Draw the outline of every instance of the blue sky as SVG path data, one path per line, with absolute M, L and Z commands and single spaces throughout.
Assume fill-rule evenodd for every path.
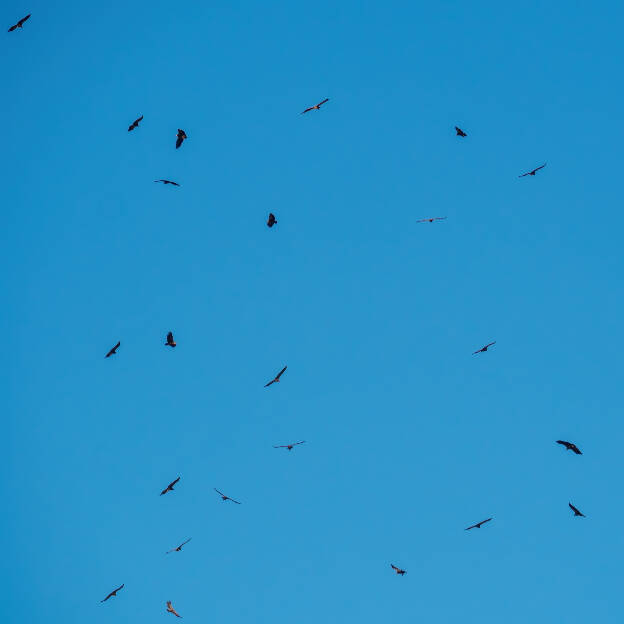
M 622 308 L 620 234 L 622 7 L 617 3 L 470 3 L 215 3 L 113 2 L 103 5 L 9 2 L 1 9 L 6 28 L 30 11 L 24 30 L 4 34 L 1 59 L 4 114 L 2 288 L 6 463 L 1 521 L 5 565 L 0 568 L 7 622 L 142 624 L 165 618 L 168 599 L 187 621 L 283 623 L 413 621 L 477 623 L 617 622 L 623 545 L 620 482 Z M 554 444 L 558 438 L 574 440 L 585 453 L 579 458 Z M 240 506 L 220 502 L 213 486 L 242 501 Z M 299 111 L 329 96 L 322 110 L 301 116 Z M 495 519 L 477 532 L 462 528 L 490 516 Z M 263 385 L 286 363 L 282 384 Z M 178 151 L 174 147 L 177 127 L 190 137 Z M 271 445 L 308 440 L 290 453 Z M 171 329 L 179 345 L 174 351 L 162 344 Z M 99 601 L 122 582 L 125 589 L 103 605 Z M 192 540 L 181 553 L 163 554 L 190 536 Z M 449 217 L 433 225 L 416 222 L 427 215 Z M 517 175 L 547 161 L 534 179 Z M 153 184 L 159 177 L 177 180 L 180 188 Z M 102 357 L 118 339 L 122 343 L 117 357 Z M 176 492 L 157 495 L 178 474 Z M 497 344 L 486 354 L 470 354 L 493 339 Z M 126 127 L 142 113 L 145 120 L 132 134 Z M 391 561 L 408 570 L 403 578 L 391 573 Z M 264 223 L 270 210 L 279 221 L 270 231 Z M 569 500 L 588 516 L 573 519 Z M 469 135 L 455 138 L 456 123 Z

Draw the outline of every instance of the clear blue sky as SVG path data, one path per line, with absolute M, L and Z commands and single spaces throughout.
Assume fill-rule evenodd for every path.
M 168 598 L 187 622 L 286 624 L 410 622 L 499 624 L 617 622 L 624 550 L 622 480 L 622 209 L 622 3 L 378 2 L 113 2 L 102 4 L 6 1 L 1 8 L 5 29 L 30 11 L 24 30 L 2 34 L 3 178 L 2 279 L 5 468 L 2 483 L 3 615 L 5 623 L 89 624 L 165 622 Z M 585 454 L 579 458 L 553 443 L 560 438 L 576 441 Z M 213 486 L 242 501 L 240 506 L 220 502 Z M 289 367 L 279 385 L 262 386 L 286 363 Z M 462 528 L 491 515 L 495 521 L 470 533 Z M 309 442 L 290 452 L 271 446 L 302 439 Z M 300 116 L 300 111 L 328 96 L 323 110 Z M 180 474 L 176 491 L 160 498 L 160 489 Z M 98 601 L 122 582 L 126 589 L 103 605 Z M 549 164 L 533 178 L 516 176 L 544 162 Z M 163 554 L 188 537 L 194 538 L 181 553 Z M 174 148 L 177 127 L 189 135 L 181 149 Z M 162 344 L 172 329 L 179 346 L 173 351 Z M 567 501 L 575 503 L 588 517 L 573 519 Z M 177 180 L 181 188 L 153 184 L 158 177 Z M 122 343 L 117 357 L 102 357 L 118 339 Z M 472 357 L 471 352 L 494 339 L 490 352 Z M 416 222 L 429 215 L 449 218 L 431 225 Z M 131 134 L 126 127 L 142 113 L 145 121 Z M 391 573 L 391 561 L 407 569 L 404 578 Z M 279 221 L 270 231 L 264 223 L 270 210 Z M 468 132 L 466 140 L 454 136 L 455 123 Z

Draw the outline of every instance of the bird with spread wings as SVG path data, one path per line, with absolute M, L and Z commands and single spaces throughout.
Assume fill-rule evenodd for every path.
M 179 482 L 180 478 L 181 477 L 178 477 L 168 485 L 160 494 L 161 496 L 165 494 L 170 491 L 174 491 L 174 486 Z
M 174 339 L 173 335 L 171 331 L 169 331 L 167 335 L 165 345 L 174 348 L 178 345 L 177 344 Z
M 445 220 L 447 217 L 445 216 L 443 217 L 433 217 L 425 218 L 415 221 L 418 223 L 422 223 L 426 222 L 431 223 L 435 221 L 441 220 Z
M 179 618 L 181 618 L 181 617 L 173 607 L 171 601 L 167 601 L 166 603 L 167 607 L 166 611 L 174 615 Z
M 328 99 L 330 98 L 326 98 L 322 100 L 322 101 L 315 105 L 307 108 L 300 114 L 304 114 L 309 112 L 313 110 L 320 110 L 321 106 L 330 100 Z
M 397 575 L 405 575 L 406 572 L 407 571 L 398 567 L 393 564 L 391 564 L 391 568 L 395 571 Z
M 8 32 L 12 32 L 18 28 L 22 28 L 24 23 L 31 17 L 31 14 L 28 14 L 17 22 L 17 23 L 11 26 L 8 30 Z
M 287 366 L 283 366 L 285 367 L 278 373 L 274 379 L 267 383 L 264 387 L 268 387 L 274 383 L 278 383 L 280 380 L 280 378 L 287 368 Z
M 569 505 L 570 509 L 574 512 L 574 516 L 577 517 L 586 517 L 582 512 L 571 503 L 569 503 Z
M 139 127 L 139 123 L 143 120 L 144 116 L 142 114 L 140 117 L 133 121 L 131 125 L 127 128 L 129 132 L 133 130 L 138 127 Z
M 178 129 L 177 134 L 176 145 L 176 149 L 177 149 L 182 145 L 183 141 L 187 139 L 188 138 L 184 130 L 180 129 Z
M 167 185 L 180 186 L 177 182 L 165 179 L 160 179 L 158 180 L 154 180 L 155 183 L 162 183 L 165 185 Z
M 482 525 L 486 523 L 491 521 L 493 518 L 490 517 L 490 518 L 484 520 L 470 526 L 465 529 L 466 530 L 470 530 L 476 528 L 481 528 Z
M 105 357 L 106 358 L 111 357 L 109 356 L 113 355 L 117 354 L 117 350 L 120 346 L 120 341 L 118 341 L 118 343 L 109 350 Z
M 109 593 L 101 602 L 105 602 L 106 601 L 111 597 L 116 596 L 118 591 L 120 591 L 124 586 L 124 584 L 123 584 L 117 588 Z
M 462 129 L 457 126 L 455 126 L 456 134 L 456 136 L 462 137 L 466 137 L 467 135 Z
M 213 488 L 221 497 L 221 498 L 224 502 L 229 500 L 230 501 L 236 504 L 241 504 L 240 502 L 226 495 L 222 492 L 215 488 Z
M 273 448 L 285 448 L 289 450 L 289 451 L 293 449 L 293 447 L 301 444 L 305 443 L 305 439 L 304 441 L 300 441 L 298 442 L 285 445 L 281 445 L 273 446 Z
M 544 164 L 530 171 L 520 175 L 518 177 L 532 176 L 536 176 L 536 172 L 540 170 L 546 166 L 546 162 Z
M 567 450 L 572 450 L 575 454 L 582 455 L 582 453 L 578 447 L 573 443 L 567 441 L 561 440 L 557 440 L 556 443 L 557 443 L 564 446 Z
M 476 350 L 478 351 L 473 352 L 473 355 L 476 354 L 484 352 L 487 352 L 489 347 L 490 347 L 496 343 L 496 341 L 492 341 L 494 342 L 489 343 L 480 349 Z
M 180 552 L 183 546 L 190 542 L 192 538 L 190 538 L 185 541 L 173 549 L 169 550 L 166 554 L 168 554 L 174 552 Z
M 268 219 L 267 222 L 267 226 L 270 228 L 277 224 L 277 221 L 274 214 L 273 213 L 269 213 Z

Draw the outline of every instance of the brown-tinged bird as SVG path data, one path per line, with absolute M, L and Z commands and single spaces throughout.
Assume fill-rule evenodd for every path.
M 167 612 L 171 613 L 177 617 L 179 618 L 183 617 L 179 615 L 173 607 L 171 601 L 167 601 L 166 606 L 167 604 Z
M 267 226 L 270 228 L 277 224 L 277 221 L 274 214 L 273 213 L 269 213 L 268 219 L 267 222 Z
M 180 552 L 183 546 L 189 542 L 190 542 L 192 538 L 190 538 L 178 546 L 173 549 L 172 549 L 165 554 L 168 554 L 174 552 Z
M 174 486 L 179 482 L 180 478 L 181 477 L 178 477 L 167 486 L 160 494 L 161 496 L 165 494 L 170 491 L 174 491 Z
M 295 445 L 296 446 L 305 443 L 305 441 L 298 441 L 300 442 L 285 445 L 281 445 L 273 446 L 273 448 L 285 448 L 291 451 Z
M 181 185 L 176 182 L 165 179 L 154 180 L 155 183 L 163 183 L 164 185 L 168 185 L 168 184 L 176 186 L 180 186 Z
M 176 347 L 176 343 L 174 339 L 173 335 L 171 331 L 169 331 L 166 338 L 166 342 L 165 345 L 174 348 Z
M 556 443 L 557 443 L 564 446 L 568 450 L 572 450 L 575 454 L 582 455 L 582 453 L 578 447 L 573 443 L 566 441 L 561 440 L 557 440 Z
M 280 378 L 287 368 L 287 366 L 285 366 L 276 376 L 275 378 L 266 384 L 265 383 L 265 387 L 267 387 L 271 385 L 280 381 Z
M 441 217 L 425 218 L 418 220 L 417 219 L 417 223 L 422 223 L 426 222 L 431 223 L 438 220 L 444 220 L 448 217 L 444 216 L 446 217 Z
M 178 129 L 177 133 L 176 148 L 177 149 L 181 146 L 184 140 L 188 138 L 184 130 Z
M 405 575 L 406 572 L 407 571 L 398 567 L 393 564 L 391 564 L 391 568 L 399 575 Z
M 113 355 L 117 354 L 117 350 L 120 346 L 120 341 L 118 341 L 118 343 L 110 349 L 108 353 L 105 356 L 106 359 L 112 355 Z
M 472 353 L 474 354 L 472 355 L 476 354 L 489 351 L 488 350 L 488 348 L 496 343 L 496 341 L 492 341 L 494 342 L 489 343 L 480 349 Z
M 27 15 L 21 19 L 15 24 L 8 29 L 8 32 L 11 32 L 18 28 L 22 28 L 24 23 L 31 17 L 31 14 Z
M 456 126 L 455 125 L 456 135 L 457 136 L 462 137 L 466 137 L 467 135 L 462 129 Z
M 537 171 L 538 171 L 545 167 L 546 165 L 546 163 L 544 163 L 544 164 L 530 171 L 520 175 L 517 177 L 534 176 L 535 176 Z
M 329 98 L 325 98 L 324 100 L 313 106 L 307 108 L 300 114 L 304 114 L 313 110 L 320 110 L 320 107 L 328 101 L 329 101 Z
M 131 125 L 127 128 L 129 132 L 138 127 L 139 127 L 139 123 L 143 120 L 144 116 L 142 114 L 140 117 L 133 121 Z
M 577 517 L 586 517 L 580 510 L 570 503 L 569 504 L 570 509 L 574 512 L 574 516 Z
M 237 504 L 241 504 L 240 502 L 226 495 L 217 489 L 215 488 L 213 488 L 221 497 L 223 501 L 230 501 Z
M 470 530 L 474 528 L 481 528 L 482 525 L 492 520 L 494 518 L 489 518 L 475 524 L 468 527 L 464 530 Z
M 109 593 L 101 602 L 105 602 L 106 601 L 111 597 L 116 596 L 118 591 L 119 591 L 123 588 L 125 584 L 123 584 L 117 588 Z

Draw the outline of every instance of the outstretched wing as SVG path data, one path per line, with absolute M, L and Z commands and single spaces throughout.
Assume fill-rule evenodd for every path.
M 304 114 L 314 109 L 314 107 L 310 107 L 306 108 L 304 111 L 303 110 L 301 114 Z
M 168 343 L 172 343 L 173 341 L 173 335 L 171 331 L 169 331 L 167 335 L 167 341 Z
M 182 145 L 183 139 L 181 136 L 178 136 L 176 142 L 176 149 L 177 149 Z
M 480 522 L 479 525 L 482 525 L 492 520 L 491 516 L 490 518 L 487 519 Z
M 306 442 L 305 440 L 301 441 L 300 441 L 293 444 L 292 446 L 298 445 L 302 444 Z
M 107 358 L 108 357 L 115 353 L 116 349 L 118 349 L 120 345 L 120 341 L 118 341 L 118 343 L 113 347 L 112 347 L 106 355 L 105 357 Z
M 393 564 L 391 564 L 391 568 L 396 571 L 400 570 L 399 569 L 398 567 Z
M 26 22 L 31 16 L 31 14 L 28 14 L 23 18 L 18 21 L 18 26 L 22 26 L 24 22 Z
M 266 384 L 265 385 L 264 387 L 267 387 L 273 384 L 274 382 L 275 384 L 275 379 L 272 380 Z
M 275 379 L 279 379 L 283 373 L 284 373 L 287 368 L 287 366 L 285 366 L 277 375 Z
M 546 166 L 546 163 L 544 163 L 544 164 L 540 166 L 533 170 L 534 173 L 542 169 Z
M 227 499 L 227 496 L 222 492 L 215 488 L 213 488 L 218 494 L 222 496 L 226 496 Z
M 322 106 L 322 105 L 328 101 L 329 101 L 329 98 L 325 98 L 325 99 L 318 103 L 317 106 L 318 107 Z
M 177 478 L 169 484 L 168 488 L 173 488 L 173 486 L 179 482 L 180 478 L 179 476 L 178 478 Z

